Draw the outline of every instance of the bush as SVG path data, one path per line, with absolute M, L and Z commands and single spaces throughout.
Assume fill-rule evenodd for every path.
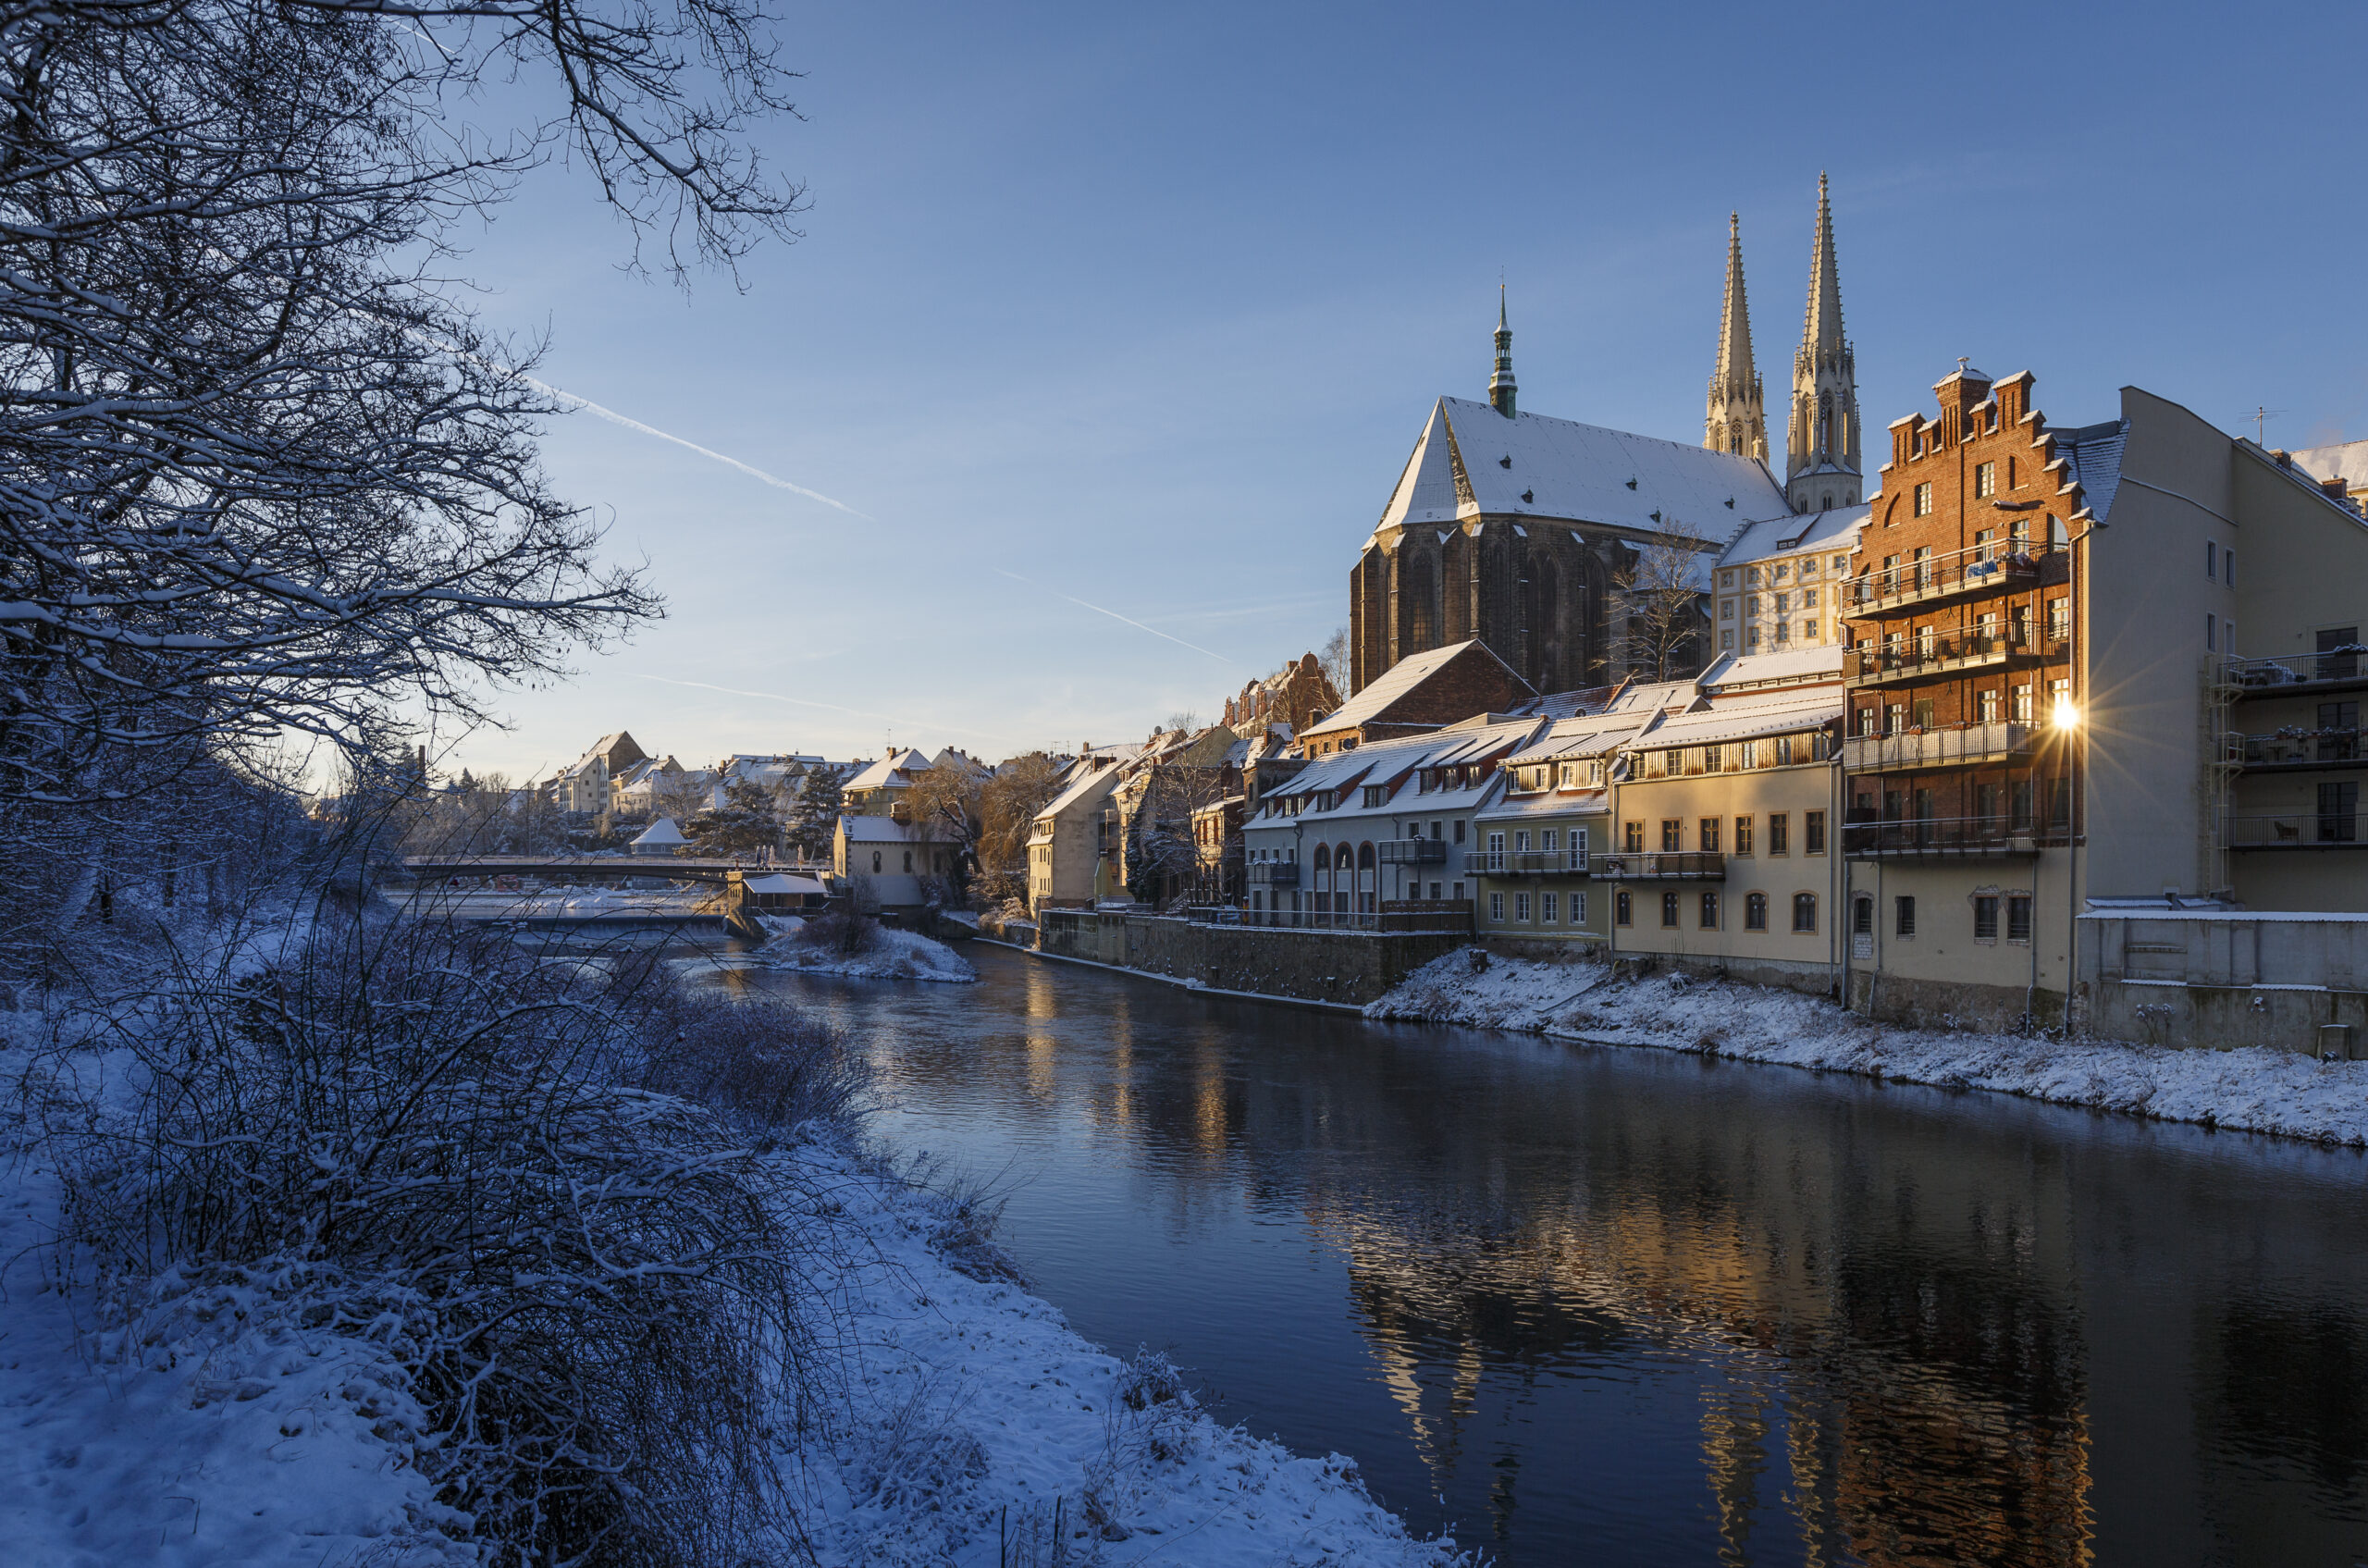
M 97 1122 L 68 1151 L 67 1242 L 97 1263 L 123 1309 L 187 1329 L 224 1290 L 374 1345 L 422 1428 L 413 1451 L 462 1534 L 497 1563 L 675 1564 L 804 1553 L 803 1536 L 771 1453 L 779 1430 L 802 1431 L 820 1387 L 814 1353 L 822 1319 L 797 1260 L 825 1239 L 836 1204 L 803 1189 L 792 1142 L 797 1124 L 846 1117 L 862 1090 L 853 1060 L 830 1032 L 793 1016 L 684 992 L 651 963 L 592 985 L 579 965 L 542 966 L 507 941 L 406 922 L 372 936 L 351 925 L 320 937 L 281 968 L 246 976 L 190 976 L 118 1032 L 144 1070 L 121 1113 Z

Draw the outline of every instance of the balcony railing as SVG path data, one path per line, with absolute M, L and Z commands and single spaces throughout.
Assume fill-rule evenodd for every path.
M 1193 909 L 1189 915 L 1196 923 L 1232 924 L 1266 929 L 1314 932 L 1335 931 L 1466 932 L 1472 929 L 1473 905 L 1471 900 L 1383 901 L 1376 911 L 1253 908 L 1219 912 Z
M 1584 876 L 1588 874 L 1588 855 L 1583 850 L 1530 851 L 1474 850 L 1466 852 L 1462 866 L 1467 873 L 1485 875 L 1540 875 Z
M 2012 552 L 2004 543 L 1995 541 L 1887 568 L 1878 567 L 1844 585 L 1844 601 L 1859 615 L 1916 609 L 1978 596 L 2007 586 L 2028 586 L 2040 577 L 2045 548 L 2033 552 L 2028 545 Z
M 2309 848 L 2357 848 L 2368 846 L 2361 813 L 2356 809 L 2302 810 L 2268 814 L 2230 814 L 2225 821 L 2224 843 L 2232 849 Z
M 1448 846 L 1442 841 L 1432 839 L 1392 839 L 1377 844 L 1379 864 L 1387 865 L 1424 864 L 1444 864 L 1448 858 Z
M 1723 853 L 1705 851 L 1630 851 L 1593 856 L 1591 874 L 1597 878 L 1633 881 L 1666 880 L 1722 881 L 1726 877 Z
M 1852 687 L 1872 686 L 2062 657 L 2068 653 L 2068 640 L 2059 636 L 2029 639 L 1972 632 L 1854 650 L 1845 657 L 1845 681 Z
M 1247 868 L 1250 883 L 1281 888 L 1297 888 L 1301 883 L 1301 867 L 1295 862 L 1275 862 L 1260 861 L 1251 863 Z
M 1851 772 L 1877 772 L 1952 767 L 2012 760 L 2029 754 L 2033 727 L 2018 722 L 1993 722 L 1912 733 L 1850 736 L 1844 744 L 1845 768 Z
M 2227 660 L 2223 667 L 2226 683 L 2238 688 L 2240 697 L 2252 698 L 2306 694 L 2311 691 L 2368 685 L 2368 645 L 2353 644 L 2322 652 L 2266 658 Z
M 2363 751 L 2360 728 L 2356 725 L 2307 729 L 2297 727 L 2262 735 L 2230 734 L 2228 760 L 2239 764 L 2247 771 L 2310 771 L 2334 766 L 2357 766 L 2368 761 L 2368 751 Z
M 1847 823 L 1843 831 L 1844 853 L 1852 858 L 1870 859 L 2002 859 L 2034 856 L 2045 833 L 1999 816 Z

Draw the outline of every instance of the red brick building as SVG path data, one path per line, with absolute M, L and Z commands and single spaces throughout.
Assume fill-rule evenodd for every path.
M 1337 711 L 1314 723 L 1301 738 L 1306 757 L 1321 757 L 1375 740 L 1416 735 L 1486 712 L 1508 712 L 1536 698 L 1538 693 L 1482 641 L 1475 638 L 1407 658 L 1367 685 Z

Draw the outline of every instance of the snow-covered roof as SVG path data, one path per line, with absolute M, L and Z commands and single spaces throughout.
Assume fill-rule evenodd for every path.
M 632 846 L 636 849 L 681 846 L 690 843 L 671 818 L 660 818 L 632 841 Z
M 1844 711 L 1844 691 L 1837 685 L 1794 701 L 1745 703 L 1672 716 L 1639 740 L 1639 747 L 1653 749 L 1708 745 L 1813 729 L 1841 719 Z
M 1284 784 L 1267 792 L 1264 800 L 1311 796 L 1338 791 L 1340 801 L 1327 811 L 1311 805 L 1295 817 L 1267 818 L 1253 816 L 1245 821 L 1245 829 L 1299 826 L 1321 832 L 1331 823 L 1366 817 L 1393 816 L 1419 810 L 1462 811 L 1486 801 L 1501 784 L 1501 774 L 1493 771 L 1473 784 L 1422 792 L 1402 783 L 1420 771 L 1477 761 L 1519 745 L 1539 727 L 1538 720 L 1525 718 L 1375 743 L 1317 759 Z M 1398 784 L 1390 797 L 1378 807 L 1363 804 L 1363 785 Z
M 2120 468 L 2128 434 L 2128 423 L 2116 420 L 2069 430 L 2054 430 L 2056 456 L 2067 463 L 2063 480 L 2080 484 L 2084 506 L 2099 522 L 2106 522 L 2120 480 Z
M 1553 789 L 1505 795 L 1502 798 L 1474 812 L 1474 821 L 1486 821 L 1563 816 L 1577 813 L 1600 813 L 1609 808 L 1609 792 L 1601 787 L 1578 790 Z
M 1639 713 L 1689 708 L 1700 699 L 1696 683 L 1690 680 L 1655 683 L 1637 683 L 1622 688 L 1605 709 L 1605 712 Z
M 839 818 L 839 827 L 850 842 L 874 843 L 878 842 L 903 843 L 931 842 L 931 836 L 918 825 L 898 822 L 885 816 L 844 815 Z
M 1056 817 L 1099 785 L 1115 784 L 1122 774 L 1123 764 L 1113 762 L 1098 768 L 1090 769 L 1080 773 L 1035 815 L 1034 821 Z
M 783 873 L 775 873 L 762 876 L 743 878 L 743 887 L 749 893 L 771 895 L 827 895 L 827 889 L 820 882 L 810 878 Z
M 841 787 L 849 790 L 862 790 L 893 787 L 908 787 L 910 780 L 897 778 L 895 774 L 927 771 L 932 764 L 916 750 L 907 749 L 871 762 Z
M 1482 643 L 1475 638 L 1405 658 L 1356 694 L 1331 714 L 1308 727 L 1308 737 L 1358 727 L 1369 722 L 1467 649 L 1477 648 L 1483 655 L 1497 661 L 1525 690 L 1526 683 Z
M 1506 759 L 1506 767 L 1602 755 L 1616 749 L 1636 737 L 1655 716 L 1646 712 L 1579 718 L 1556 723 L 1536 740 Z
M 1796 647 L 1770 652 L 1741 655 L 1721 654 L 1697 681 L 1702 691 L 1714 697 L 1744 688 L 1778 684 L 1807 684 L 1840 681 L 1843 677 L 1844 651 L 1837 643 Z
M 2290 454 L 2294 463 L 2314 478 L 2322 480 L 2339 479 L 2350 489 L 2368 488 L 2368 438 L 2295 451 Z
M 1778 516 L 1749 523 L 1740 529 L 1717 559 L 1717 566 L 1724 567 L 1810 551 L 1845 551 L 1855 548 L 1860 533 L 1871 515 L 1872 502 L 1809 513 Z
M 1486 513 L 1525 515 L 1610 525 L 1649 533 L 1683 524 L 1713 539 L 1726 533 L 1738 517 L 1772 516 L 1787 511 L 1782 488 L 1758 461 L 1701 447 L 1525 413 L 1508 420 L 1487 403 L 1444 396 L 1438 400 L 1376 526 L 1446 525 Z

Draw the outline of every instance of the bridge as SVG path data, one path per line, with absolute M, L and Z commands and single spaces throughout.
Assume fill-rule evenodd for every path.
M 755 858 L 702 858 L 647 856 L 407 856 L 401 862 L 407 871 L 423 883 L 456 877 L 490 878 L 506 875 L 596 880 L 650 878 L 679 882 L 729 883 L 734 874 L 761 875 L 781 872 L 816 877 L 830 875 L 829 866 L 785 862 L 766 863 Z

